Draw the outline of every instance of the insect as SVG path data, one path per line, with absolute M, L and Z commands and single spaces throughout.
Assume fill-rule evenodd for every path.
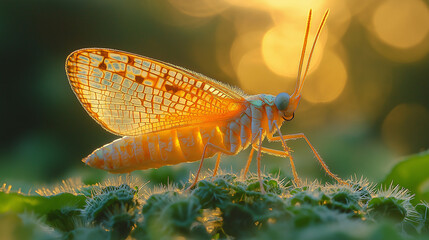
M 217 155 L 217 159 L 213 175 L 217 173 L 221 154 L 234 155 L 251 145 L 251 151 L 244 171 L 246 175 L 255 150 L 257 154 L 258 177 L 263 191 L 260 166 L 261 153 L 289 158 L 295 182 L 299 186 L 300 180 L 296 171 L 290 149 L 286 146 L 286 141 L 301 138 L 305 140 L 326 172 L 339 182 L 345 183 L 330 171 L 320 156 L 303 133 L 285 135 L 279 130 L 283 122 L 292 120 L 301 97 L 301 92 L 316 43 L 330 10 L 327 10 L 320 24 L 303 73 L 303 67 L 312 13 L 310 9 L 300 61 L 296 86 L 292 95 L 281 93 L 276 96 L 265 94 L 248 96 L 236 89 L 192 71 L 160 61 L 130 53 L 111 49 L 95 48 L 80 49 L 70 54 L 66 61 L 66 72 L 73 91 L 87 112 L 104 128 L 112 133 L 123 137 L 101 147 L 82 160 L 86 165 L 116 173 L 128 173 L 135 170 L 141 170 L 186 162 L 201 161 L 192 186 L 196 184 L 204 159 Z M 261 146 L 265 137 L 270 141 L 280 141 L 283 147 L 282 151 Z

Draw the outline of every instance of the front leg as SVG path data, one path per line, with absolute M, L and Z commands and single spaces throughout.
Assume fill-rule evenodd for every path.
M 284 151 L 272 149 L 264 147 L 260 147 L 261 148 L 261 152 L 276 156 L 281 157 L 289 157 L 292 171 L 294 179 L 294 181 L 297 187 L 299 187 L 301 186 L 301 182 L 296 170 L 293 159 L 290 153 L 290 151 Z M 252 146 L 252 150 L 255 149 L 255 151 L 258 147 L 259 146 L 253 145 Z
M 281 141 L 285 151 L 288 151 L 288 147 L 286 145 L 286 141 L 290 140 L 299 139 L 304 139 L 313 152 L 317 159 L 324 169 L 326 173 L 336 180 L 337 181 L 342 184 L 349 185 L 349 184 L 344 181 L 331 172 L 326 164 L 313 146 L 308 139 L 303 133 L 293 134 L 283 135 L 280 130 L 279 126 L 277 125 L 276 121 L 272 121 L 275 126 L 279 135 L 280 136 L 273 137 L 275 136 L 268 136 L 267 134 L 267 138 L 271 141 Z M 293 162 L 292 159 L 291 162 Z

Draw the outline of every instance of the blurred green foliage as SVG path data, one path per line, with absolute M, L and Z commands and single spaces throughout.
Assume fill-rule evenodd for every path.
M 63 193 L 56 195 L 47 197 L 35 196 L 23 196 L 22 194 L 14 193 L 10 193 L 0 192 L 0 213 L 12 211 L 18 212 L 29 211 L 40 214 L 45 214 L 51 211 L 67 207 L 74 208 L 78 208 L 82 207 L 85 203 L 86 198 L 84 196 L 80 196 L 76 197 L 69 193 Z
M 222 174 L 215 177 L 207 177 L 200 181 L 192 190 L 182 190 L 190 186 L 191 181 L 178 188 L 172 185 L 149 188 L 142 184 L 135 178 L 121 178 L 94 185 L 71 184 L 67 181 L 51 190 L 45 189 L 37 190 L 41 195 L 37 196 L 11 192 L 10 189 L 4 188 L 0 195 L 0 203 L 3 207 L 0 213 L 0 229 L 4 227 L 10 239 L 49 239 L 57 237 L 64 239 L 125 239 L 129 237 L 136 239 L 173 239 L 177 238 L 194 239 L 265 239 L 269 238 L 296 239 L 426 239 L 429 227 L 427 217 L 429 206 L 425 203 L 414 205 L 410 202 L 412 198 L 411 193 L 399 187 L 379 189 L 364 179 L 347 179 L 348 185 L 335 184 L 305 183 L 299 187 L 271 175 L 263 177 L 263 185 L 266 193 L 261 193 L 260 184 L 256 176 L 252 176 L 244 180 L 234 174 Z M 11 201 L 20 207 L 10 206 Z
M 429 152 L 425 151 L 415 155 L 410 156 L 404 159 L 395 166 L 382 182 L 384 186 L 394 185 L 398 184 L 408 189 L 415 194 L 416 203 L 421 200 L 429 202 L 429 175 L 427 171 L 429 168 Z

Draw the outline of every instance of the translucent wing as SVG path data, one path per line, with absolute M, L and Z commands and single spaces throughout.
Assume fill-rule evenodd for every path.
M 66 71 L 73 90 L 84 107 L 93 118 L 106 129 L 117 135 L 132 136 L 174 128 L 228 119 L 243 111 L 245 107 L 243 96 L 237 92 L 220 83 L 186 69 L 141 56 L 116 50 L 108 49 L 91 48 L 78 50 L 69 55 L 66 62 Z

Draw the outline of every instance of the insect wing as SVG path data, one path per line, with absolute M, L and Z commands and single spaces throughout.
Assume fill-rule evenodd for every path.
M 183 68 L 152 59 L 116 50 L 108 49 L 91 48 L 78 50 L 70 54 L 66 61 L 66 70 L 70 84 L 73 90 L 83 106 L 92 117 L 107 130 L 115 134 L 125 136 L 132 136 L 175 128 L 224 120 L 235 116 L 244 110 L 244 99 L 242 95 L 223 84 Z

